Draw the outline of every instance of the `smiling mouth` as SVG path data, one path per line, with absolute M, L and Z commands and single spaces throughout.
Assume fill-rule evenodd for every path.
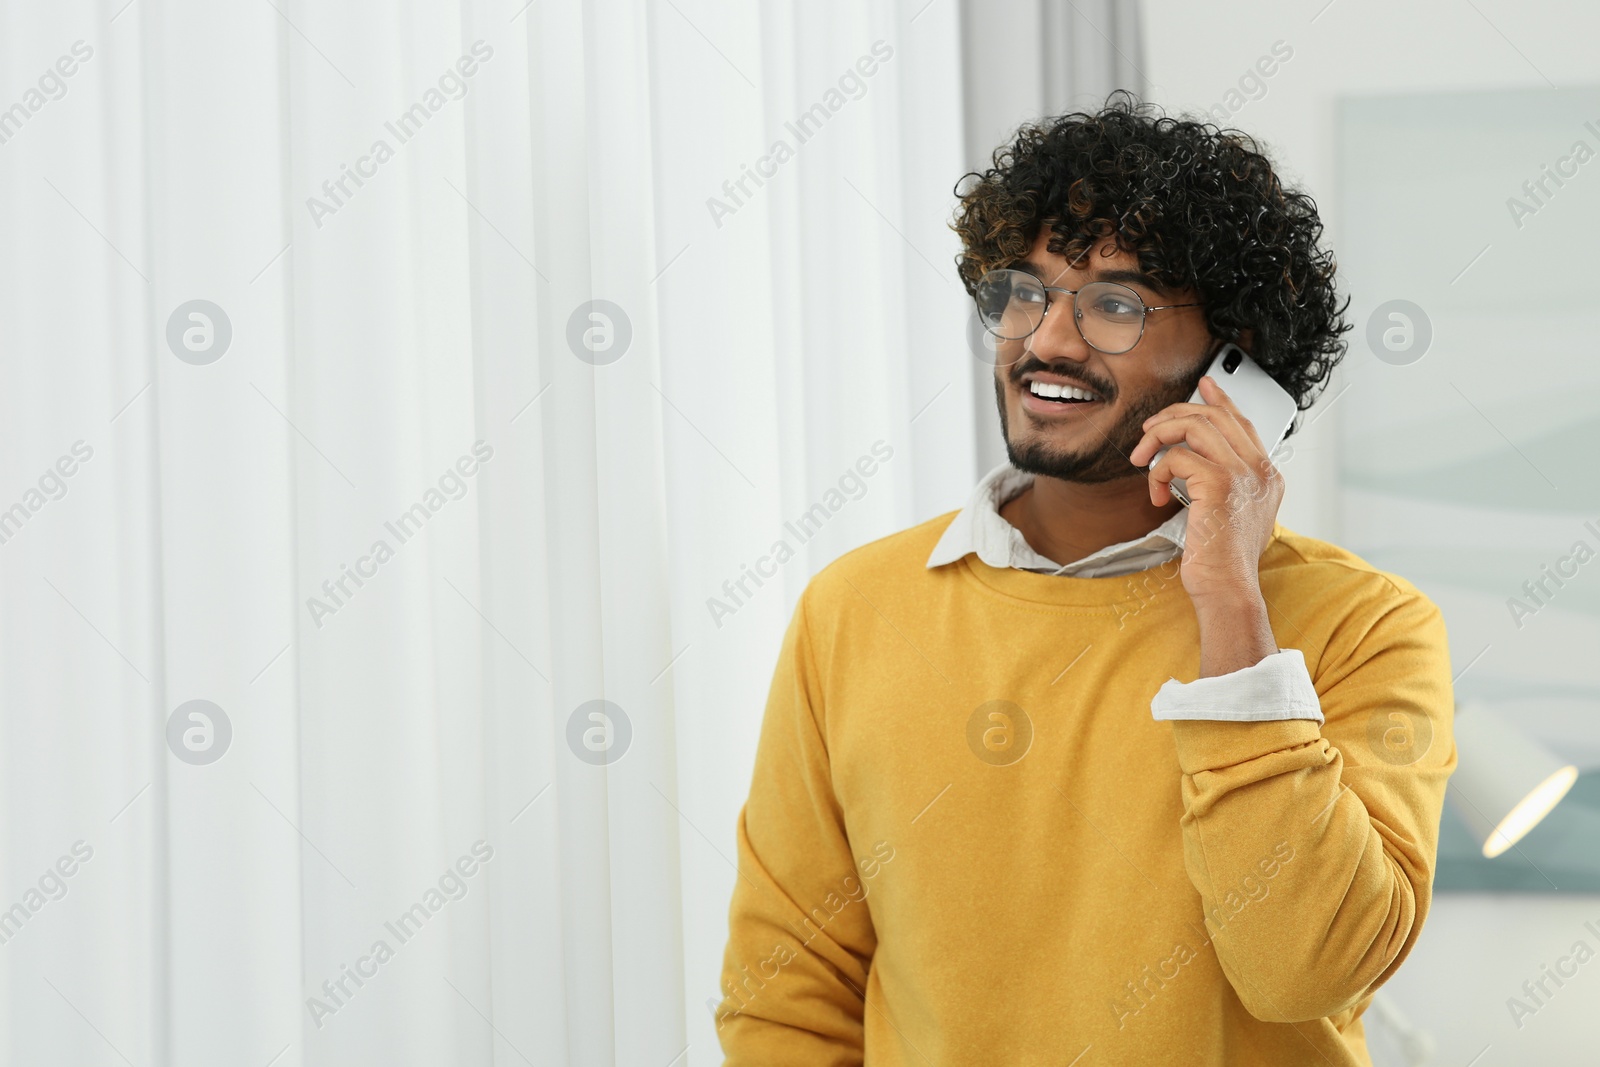
M 1065 405 L 1080 404 L 1096 402 L 1100 399 L 1098 395 L 1088 390 L 1074 386 L 1064 385 L 1034 379 L 1024 383 L 1025 390 L 1032 396 L 1044 401 Z

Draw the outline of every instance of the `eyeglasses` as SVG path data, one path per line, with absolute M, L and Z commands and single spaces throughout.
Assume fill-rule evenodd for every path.
M 1020 270 L 1002 269 L 987 272 L 979 281 L 974 294 L 979 316 L 987 331 L 1001 340 L 1021 340 L 1039 329 L 1052 302 L 1048 293 L 1062 293 L 1072 298 L 1073 316 L 1084 342 L 1104 354 L 1122 354 L 1136 346 L 1142 337 L 1147 312 L 1180 307 L 1201 306 L 1198 302 L 1149 307 L 1134 290 L 1122 284 L 1100 281 L 1088 283 L 1076 291 L 1043 284 L 1035 275 Z

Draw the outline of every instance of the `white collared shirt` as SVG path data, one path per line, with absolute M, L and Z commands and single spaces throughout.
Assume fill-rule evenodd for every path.
M 1061 566 L 1036 552 L 1017 528 L 1000 516 L 1000 508 L 1029 485 L 1035 477 L 1006 462 L 989 472 L 977 485 L 967 505 L 954 517 L 928 558 L 927 567 L 934 568 L 955 562 L 972 553 L 989 566 L 1073 577 L 1105 577 L 1136 573 L 1174 559 L 1183 552 L 1189 509 L 1185 508 L 1143 536 L 1104 547 L 1079 560 Z M 1256 664 L 1231 673 L 1182 683 L 1170 678 L 1154 696 L 1151 707 L 1155 720 L 1191 719 L 1253 721 L 1305 718 L 1323 722 L 1319 701 L 1300 650 L 1290 648 L 1268 656 Z
M 995 568 L 1015 568 L 1059 575 L 1081 577 L 1104 577 L 1135 573 L 1171 560 L 1183 551 L 1188 511 L 1184 509 L 1142 537 L 1110 545 L 1072 563 L 1060 565 L 1042 556 L 1029 545 L 1019 530 L 1000 515 L 999 509 L 1031 484 L 1035 477 L 1014 467 L 1008 461 L 995 468 L 979 482 L 967 506 L 957 514 L 934 549 L 927 564 L 930 568 L 955 561 L 974 551 L 983 562 Z

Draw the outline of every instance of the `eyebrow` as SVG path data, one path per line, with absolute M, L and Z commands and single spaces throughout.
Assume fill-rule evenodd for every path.
M 1150 276 L 1137 270 L 1119 269 L 1090 270 L 1090 280 L 1140 285 L 1159 295 L 1168 295 L 1171 291 Z M 1024 259 L 1011 264 L 1012 269 L 1022 270 L 1043 280 L 1046 275 L 1043 268 L 1029 260 Z

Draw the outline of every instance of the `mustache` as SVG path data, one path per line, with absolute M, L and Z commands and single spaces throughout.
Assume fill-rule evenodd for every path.
M 1019 383 L 1024 375 L 1033 372 L 1040 372 L 1056 374 L 1077 381 L 1104 399 L 1114 399 L 1115 391 L 1111 386 L 1084 374 L 1077 367 L 1069 365 L 1051 366 L 1034 357 L 1030 356 L 1020 361 L 1012 367 L 1011 382 Z

